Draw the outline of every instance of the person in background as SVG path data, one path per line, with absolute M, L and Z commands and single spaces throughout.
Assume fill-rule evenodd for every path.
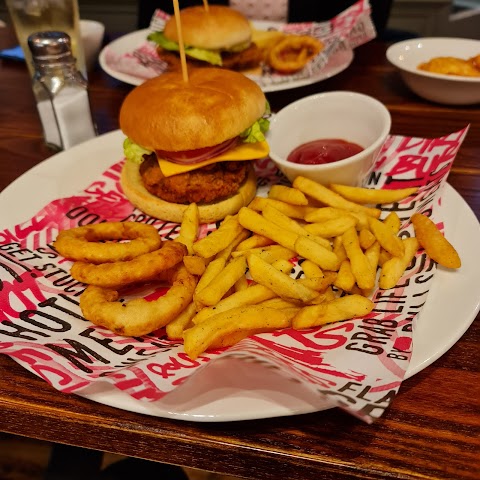
M 332 18 L 354 4 L 357 0 L 334 0 L 328 1 L 310 0 L 263 0 L 211 0 L 208 4 L 215 4 L 228 5 L 240 11 L 249 18 L 259 20 L 279 21 L 284 22 L 325 21 Z M 158 8 L 173 15 L 173 2 L 169 0 L 138 0 L 138 29 L 148 28 L 153 12 Z M 376 28 L 378 37 L 382 36 L 385 30 L 393 0 L 369 0 L 372 8 L 372 20 Z M 183 0 L 179 3 L 181 8 L 202 4 L 202 0 Z

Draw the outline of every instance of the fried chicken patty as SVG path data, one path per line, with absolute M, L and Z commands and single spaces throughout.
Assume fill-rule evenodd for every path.
M 236 193 L 247 176 L 247 162 L 241 161 L 216 163 L 190 172 L 165 177 L 161 171 L 155 153 L 145 157 L 140 167 L 140 174 L 146 189 L 152 194 L 168 202 L 184 204 L 197 203 L 197 204 L 208 203 L 228 197 Z
M 248 48 L 240 52 L 222 52 L 222 67 L 227 69 L 239 71 L 257 67 L 260 63 L 263 57 L 262 51 L 252 42 Z M 160 47 L 157 47 L 157 53 L 160 59 L 168 65 L 167 70 L 176 72 L 181 71 L 181 61 L 178 53 L 166 50 Z M 214 66 L 206 62 L 187 57 L 187 62 L 190 67 L 203 67 Z

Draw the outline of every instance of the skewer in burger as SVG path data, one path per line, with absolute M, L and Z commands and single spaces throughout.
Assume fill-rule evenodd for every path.
M 185 210 L 190 203 L 198 203 L 201 223 L 209 223 L 218 221 L 246 206 L 256 194 L 256 180 L 252 160 L 268 156 L 269 150 L 264 134 L 268 129 L 268 104 L 263 92 L 257 84 L 242 74 L 228 70 L 214 68 L 192 69 L 187 83 L 180 73 L 167 73 L 147 81 L 130 92 L 123 102 L 120 113 L 120 128 L 127 137 L 124 143 L 126 161 L 122 171 L 121 182 L 125 195 L 138 208 L 149 215 L 166 221 L 181 222 Z
M 248 19 L 241 13 L 227 6 L 213 5 L 206 10 L 203 6 L 186 7 L 180 11 L 181 27 L 187 61 L 191 67 L 201 67 L 212 66 L 221 67 L 238 71 L 258 67 L 262 59 L 262 52 L 252 41 L 252 30 Z M 158 44 L 157 52 L 161 60 L 168 64 L 168 71 L 178 71 L 181 67 L 179 55 L 179 35 L 174 15 L 166 22 L 163 32 L 155 32 L 149 35 L 148 39 Z

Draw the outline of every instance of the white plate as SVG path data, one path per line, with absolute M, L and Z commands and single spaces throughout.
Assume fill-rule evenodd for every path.
M 123 55 L 132 51 L 139 46 L 146 42 L 147 35 L 152 32 L 149 28 L 130 33 L 119 38 L 104 47 L 100 53 L 99 58 L 100 65 L 104 71 L 116 79 L 135 86 L 140 85 L 146 79 L 114 70 L 107 62 L 107 51 L 117 55 Z M 314 75 L 308 78 L 270 85 L 263 87 L 263 92 L 268 92 L 277 91 L 300 87 L 321 81 L 336 75 L 347 68 L 353 60 L 354 55 L 351 49 L 340 50 L 333 54 L 325 67 Z M 266 29 L 270 26 L 276 24 L 269 22 L 254 22 L 255 27 L 261 29 Z
M 163 399 L 154 403 L 137 401 L 112 387 L 93 387 L 81 395 L 100 403 L 127 410 L 155 416 L 205 422 L 244 420 L 314 412 L 327 408 L 321 397 L 312 393 L 298 383 L 287 380 L 276 373 L 238 361 L 234 368 L 235 375 L 231 375 L 232 363 L 226 368 L 219 362 L 206 369 L 202 385 L 195 382 L 187 383 L 179 392 L 174 392 Z M 439 268 L 424 308 L 417 322 L 414 334 L 414 352 L 406 377 L 414 375 L 435 361 L 457 342 L 473 321 L 480 307 L 480 258 L 477 253 L 480 242 L 480 226 L 473 212 L 457 192 L 447 184 L 443 204 L 447 236 L 458 249 L 463 263 L 461 268 L 454 272 Z M 17 179 L 0 194 L 0 228 L 10 227 L 27 220 L 37 213 L 44 205 L 55 199 L 72 195 L 84 189 L 106 169 L 123 157 L 122 144 L 124 136 L 120 131 L 115 131 L 79 145 L 45 160 Z M 35 197 L 29 194 L 35 190 Z

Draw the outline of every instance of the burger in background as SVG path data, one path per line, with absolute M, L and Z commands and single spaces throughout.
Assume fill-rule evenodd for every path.
M 180 73 L 167 73 L 146 82 L 132 90 L 123 102 L 120 113 L 120 127 L 127 137 L 124 143 L 126 161 L 122 171 L 121 182 L 125 194 L 132 203 L 146 214 L 166 221 L 181 222 L 185 210 L 190 203 L 198 203 L 201 223 L 209 223 L 217 221 L 247 205 L 256 194 L 256 180 L 252 160 L 267 157 L 269 150 L 264 134 L 268 129 L 269 107 L 263 92 L 257 84 L 242 74 L 233 71 L 215 68 L 198 68 L 190 71 L 187 83 Z
M 258 67 L 263 57 L 263 53 L 252 41 L 252 31 L 250 23 L 243 14 L 227 6 L 211 5 L 207 10 L 202 6 L 187 7 L 180 11 L 180 17 L 183 39 L 187 61 L 193 67 L 215 66 L 238 71 L 252 69 Z M 154 32 L 149 35 L 148 39 L 158 44 L 157 51 L 159 56 L 168 66 L 168 71 L 179 71 L 181 67 L 179 52 L 179 37 L 174 15 L 166 22 L 163 32 Z

